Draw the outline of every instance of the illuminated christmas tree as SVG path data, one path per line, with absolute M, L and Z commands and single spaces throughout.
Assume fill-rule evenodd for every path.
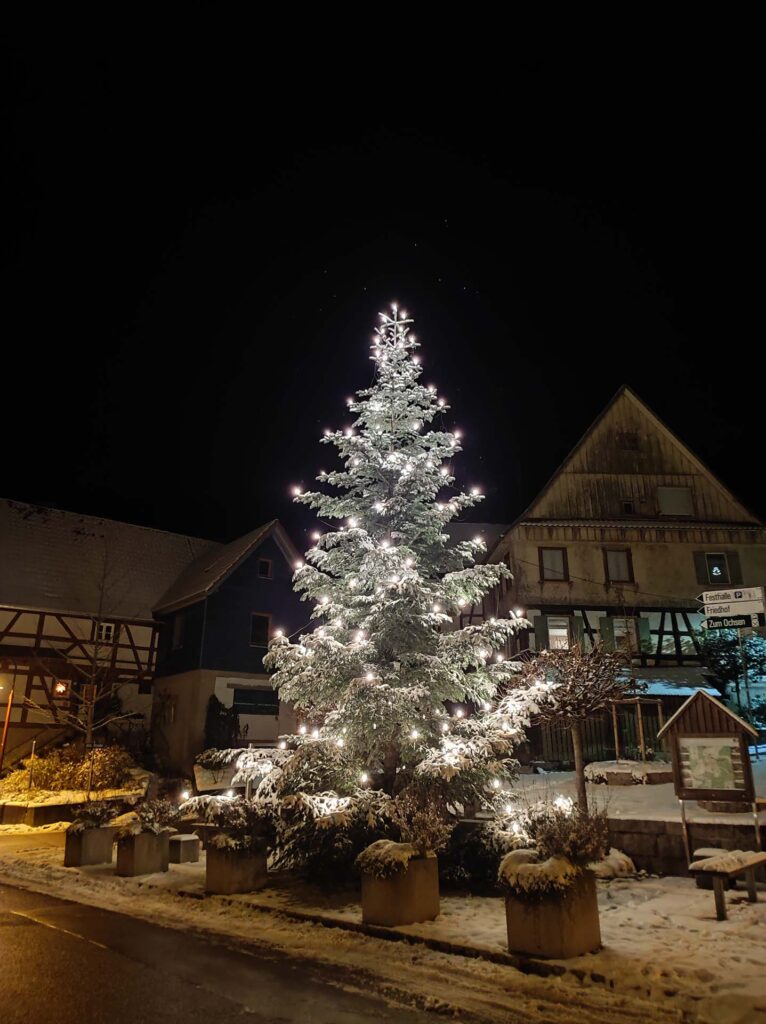
M 314 629 L 292 640 L 281 636 L 273 641 L 266 661 L 282 699 L 292 702 L 302 722 L 298 747 L 313 746 L 315 763 L 323 752 L 336 769 L 316 773 L 337 792 L 380 790 L 390 796 L 431 787 L 442 801 L 490 801 L 512 775 L 511 753 L 534 705 L 534 694 L 498 696 L 515 673 L 502 654 L 510 637 L 525 623 L 510 617 L 457 629 L 453 625 L 462 608 L 476 603 L 510 573 L 504 564 L 476 564 L 485 551 L 482 539 L 452 543 L 445 526 L 483 499 L 477 488 L 462 494 L 454 486 L 452 461 L 461 449 L 459 433 L 438 426 L 449 405 L 435 390 L 420 383 L 421 369 L 411 319 L 394 305 L 390 314 L 382 314 L 371 345 L 375 382 L 347 402 L 352 422 L 345 430 L 326 431 L 323 441 L 337 450 L 340 467 L 318 475 L 323 491 L 295 492 L 297 500 L 315 509 L 324 526 L 295 574 L 295 587 L 313 606 Z M 448 713 L 450 701 L 472 710 L 459 718 Z

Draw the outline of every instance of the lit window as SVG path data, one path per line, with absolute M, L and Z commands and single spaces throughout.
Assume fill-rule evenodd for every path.
M 566 549 L 560 548 L 540 548 L 539 553 L 540 575 L 541 580 L 564 580 L 568 579 L 568 569 Z
M 569 621 L 567 617 L 548 616 L 548 627 L 549 649 L 554 650 L 568 650 L 570 646 L 570 638 Z
M 714 584 L 730 584 L 730 575 L 727 558 L 724 553 L 706 553 L 705 557 L 709 581 Z
M 627 617 L 614 617 L 613 622 L 615 649 L 625 651 L 629 653 L 637 653 L 639 649 L 636 618 Z
M 607 582 L 633 582 L 632 561 L 630 551 L 627 549 L 617 550 L 607 549 L 605 552 L 605 562 Z
M 114 623 L 110 622 L 97 622 L 96 636 L 97 642 L 107 643 L 111 643 L 115 640 L 116 628 Z

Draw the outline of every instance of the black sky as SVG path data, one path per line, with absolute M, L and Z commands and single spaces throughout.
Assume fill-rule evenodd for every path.
M 307 484 L 328 454 L 317 442 L 324 427 L 344 424 L 345 396 L 369 382 L 368 339 L 377 312 L 394 297 L 416 316 L 426 372 L 453 405 L 452 421 L 468 434 L 457 479 L 482 485 L 489 497 L 475 518 L 507 522 L 521 511 L 621 383 L 629 383 L 759 515 L 766 513 L 762 476 L 764 163 L 762 121 L 744 78 L 720 77 L 678 59 L 589 62 L 587 67 L 534 56 L 503 63 L 476 51 L 470 68 L 447 54 L 392 81 L 379 60 L 368 70 L 283 49 L 265 65 L 243 46 L 237 54 L 199 39 L 194 48 L 126 44 L 75 55 L 17 40 L 4 107 L 8 184 L 4 192 L 6 269 L 3 492 L 6 496 L 226 540 L 272 517 L 282 517 L 302 544 L 306 515 L 288 500 L 292 482 Z

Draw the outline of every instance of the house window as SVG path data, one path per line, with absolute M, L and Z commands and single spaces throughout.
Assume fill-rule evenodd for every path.
M 618 582 L 633 582 L 633 570 L 631 553 L 629 549 L 605 549 L 604 553 L 605 569 L 606 579 L 607 583 Z
M 682 487 L 662 486 L 657 488 L 658 511 L 660 515 L 681 516 L 694 516 L 694 508 L 691 487 Z
M 727 556 L 723 553 L 706 553 L 705 556 L 708 578 L 711 584 L 730 584 L 730 575 Z
M 626 500 L 628 499 L 622 501 L 622 515 L 635 515 L 635 502 L 632 500 Z
M 270 639 L 270 616 L 266 614 L 252 613 L 251 617 L 250 646 L 267 647 Z
M 277 692 L 270 689 L 244 688 L 234 689 L 233 709 L 236 714 L 245 715 L 254 715 L 279 716 L 279 700 Z
M 272 579 L 272 561 L 269 559 L 259 559 L 258 564 L 258 577 L 266 579 Z
M 569 619 L 566 617 L 548 616 L 548 645 L 550 650 L 568 650 L 570 646 L 570 638 Z
M 540 575 L 541 581 L 552 580 L 568 580 L 568 565 L 567 552 L 565 548 L 538 548 Z
M 174 615 L 172 626 L 172 650 L 177 650 L 183 648 L 185 617 L 183 611 L 179 611 Z
M 110 644 L 114 642 L 116 637 L 116 625 L 112 622 L 98 622 L 96 625 L 96 642 Z
M 614 617 L 613 622 L 614 644 L 614 649 L 624 651 L 627 653 L 637 653 L 639 649 L 637 629 L 637 622 L 635 618 L 625 617 Z

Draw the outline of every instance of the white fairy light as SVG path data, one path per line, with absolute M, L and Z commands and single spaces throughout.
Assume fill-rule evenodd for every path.
M 186 801 L 190 799 L 190 794 L 189 790 L 183 790 L 180 795 L 182 800 Z
M 311 734 L 313 739 L 318 739 L 319 737 L 319 730 L 315 728 L 316 729 L 313 729 Z
M 278 747 L 283 750 L 286 749 L 287 743 L 286 745 L 286 741 L 283 740 L 279 742 Z
M 447 733 L 449 730 L 449 726 L 446 722 L 442 724 L 441 729 L 442 733 Z
M 492 781 L 492 787 L 495 789 L 499 789 L 501 785 L 500 780 L 496 778 L 495 777 Z
M 327 595 L 323 595 L 320 600 L 321 605 L 325 605 L 329 603 L 329 598 Z
M 369 776 L 367 772 L 366 771 L 361 773 L 360 778 L 360 782 L 363 784 L 367 784 L 369 781 Z
M 523 617 L 525 611 L 521 608 L 515 608 L 514 611 L 514 615 L 519 618 Z
M 509 815 L 513 813 L 513 808 L 512 804 L 508 803 L 510 804 L 506 804 L 504 809 L 506 814 Z
M 479 535 L 478 535 L 474 537 L 474 543 L 483 547 L 484 545 L 484 538 Z
M 382 502 L 378 501 L 373 506 L 376 511 L 383 511 L 384 507 L 384 505 Z
M 413 564 L 413 560 L 411 557 L 407 557 L 409 558 L 406 558 L 404 563 L 405 567 L 410 568 Z
M 321 537 L 322 536 L 320 532 L 315 530 L 312 534 L 312 538 L 314 541 L 318 541 Z
M 294 496 L 299 496 L 303 493 L 302 488 L 298 487 L 299 486 L 295 486 L 292 488 L 292 492 Z
M 345 745 L 345 741 L 342 737 L 338 737 L 336 741 L 336 747 L 341 748 Z
M 357 520 L 353 517 L 348 519 L 348 526 L 354 529 L 357 525 Z
M 445 467 L 441 467 L 439 472 L 442 477 L 447 477 L 449 473 L 448 469 Z
M 274 634 L 274 636 L 278 638 L 283 636 L 284 634 L 282 629 L 277 629 Z
M 380 547 L 384 549 L 388 549 L 390 546 L 390 541 L 386 539 L 385 539 L 380 542 Z
M 299 727 L 299 734 L 301 735 L 305 735 L 307 731 L 307 728 L 305 724 L 301 724 Z
M 416 355 L 414 355 L 411 360 L 413 364 L 418 365 L 420 364 L 420 357 Z
M 441 611 L 441 606 L 438 604 L 434 604 L 432 607 L 433 612 L 437 613 Z
M 231 789 L 227 791 L 225 795 L 227 799 L 233 799 L 235 795 L 234 791 Z
M 465 606 L 466 602 L 467 601 L 463 598 L 459 598 L 457 602 L 458 606 L 461 607 L 461 608 Z
M 420 734 L 417 729 L 413 729 L 410 734 L 411 738 L 414 739 L 418 739 Z
M 460 718 L 464 717 L 464 711 L 463 709 L 458 707 L 455 711 L 455 717 Z
M 350 427 L 345 430 L 345 437 L 350 439 L 353 435 L 353 431 Z
M 487 653 L 488 653 L 485 649 L 481 648 L 483 649 L 479 649 L 477 653 L 480 658 L 483 659 L 487 657 Z
M 460 440 L 461 439 L 463 435 L 461 431 L 456 429 L 453 433 L 453 434 L 456 440 Z
M 375 676 L 373 672 L 367 672 L 365 677 L 368 682 L 374 681 L 375 677 Z
M 297 571 L 303 568 L 304 564 L 303 561 L 297 561 L 295 564 L 295 570 Z
M 358 630 L 355 637 L 358 642 L 364 640 L 365 638 L 365 634 L 364 630 Z
M 484 710 L 487 711 L 491 710 L 491 703 L 488 701 L 484 701 L 482 705 Z
M 479 496 L 480 492 L 479 488 L 475 487 L 471 489 L 471 495 L 474 496 Z

